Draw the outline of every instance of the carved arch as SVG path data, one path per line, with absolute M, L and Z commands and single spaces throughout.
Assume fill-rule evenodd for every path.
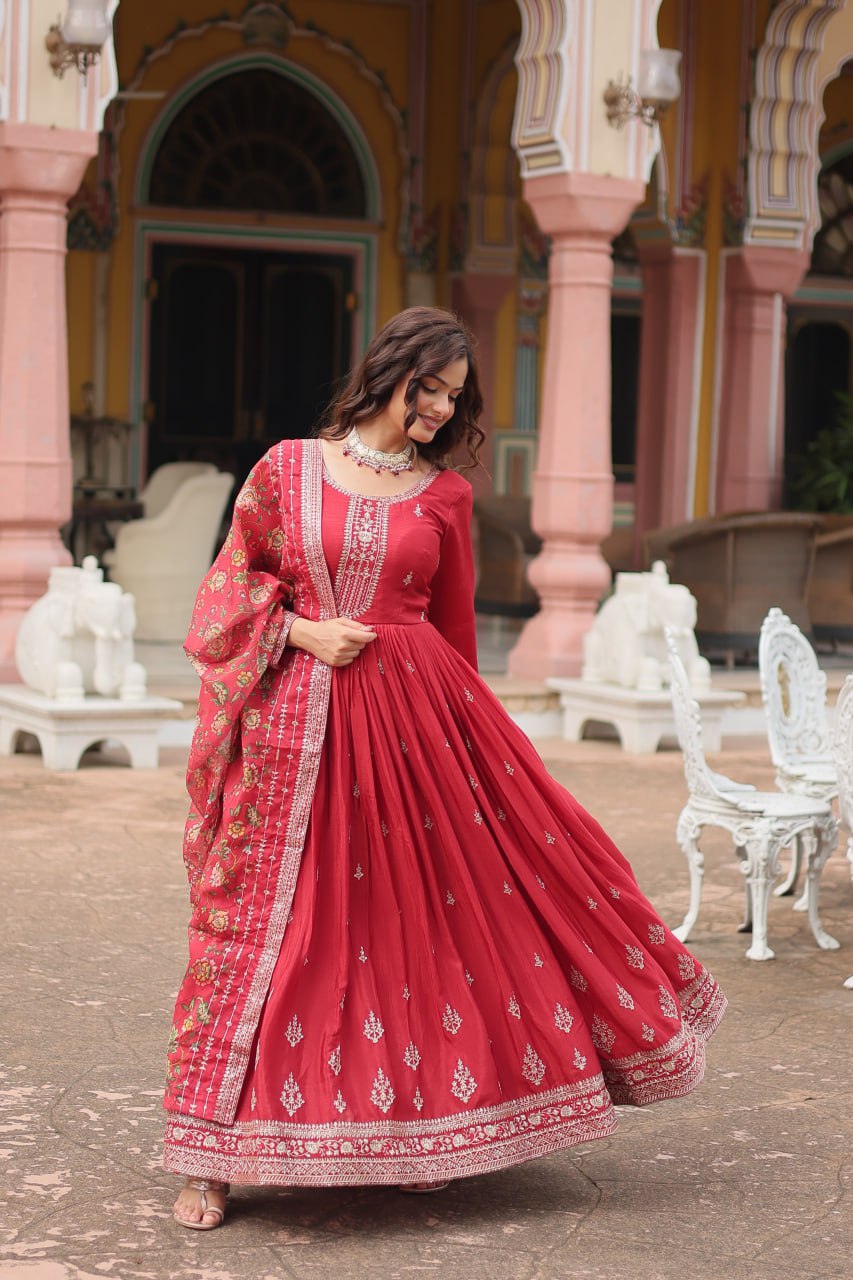
M 522 20 L 522 29 L 516 57 L 519 74 L 519 84 L 512 140 L 521 161 L 523 176 L 530 177 L 542 173 L 568 170 L 573 167 L 573 157 L 562 131 L 569 97 L 569 82 L 572 60 L 571 34 L 574 26 L 576 0 L 517 0 Z
M 820 222 L 816 180 L 819 171 L 818 134 L 823 118 L 822 95 L 826 84 L 853 53 L 853 18 L 845 10 L 845 0 L 785 0 L 772 11 L 756 61 L 754 96 L 750 116 L 750 146 L 748 168 L 748 193 L 749 211 L 744 234 L 745 242 L 808 250 Z
M 500 52 L 490 67 L 477 97 L 471 151 L 469 249 L 475 256 L 496 248 L 515 253 L 516 227 L 515 211 L 520 189 L 518 156 L 511 143 L 509 134 L 502 135 L 496 127 L 496 120 L 518 97 L 514 64 L 516 42 L 514 37 Z M 506 97 L 511 89 L 514 96 L 509 103 Z M 495 234 L 498 221 L 501 229 Z
M 629 75 L 637 75 L 640 50 L 657 46 L 657 16 L 662 0 L 637 0 L 630 6 L 631 20 L 626 23 L 624 0 L 516 0 L 523 21 L 516 57 L 519 81 L 512 140 L 520 159 L 524 179 L 558 172 L 587 171 L 622 177 L 648 176 L 660 143 L 659 134 L 633 124 L 618 138 L 602 130 L 604 80 L 599 56 L 611 34 L 617 33 L 616 48 L 606 47 L 607 57 L 616 59 L 612 74 L 617 75 L 620 63 Z
M 220 77 L 188 101 L 164 134 L 151 169 L 148 203 L 179 207 L 363 218 L 366 210 L 362 166 L 342 128 L 317 97 L 291 77 L 256 68 Z
M 189 102 L 216 81 L 226 79 L 242 71 L 265 70 L 286 79 L 291 79 L 316 98 L 347 140 L 360 167 L 367 198 L 367 216 L 374 220 L 380 213 L 381 189 L 378 173 L 372 151 L 356 120 L 338 97 L 322 82 L 304 68 L 283 58 L 266 54 L 240 54 L 209 65 L 182 86 L 181 92 L 168 100 L 149 133 L 141 152 L 137 172 L 135 197 L 138 204 L 148 203 L 152 169 L 164 138 Z
M 392 128 L 399 164 L 400 206 L 404 216 L 409 204 L 411 158 L 407 139 L 404 113 L 396 102 L 382 72 L 374 69 L 352 42 L 340 40 L 312 21 L 301 25 L 289 17 L 283 7 L 290 41 L 304 39 L 318 42 L 328 52 L 350 63 L 360 77 L 372 85 Z M 191 26 L 179 19 L 174 29 L 155 47 L 146 47 L 125 88 L 129 95 L 144 88 L 146 74 L 151 66 L 171 55 L 176 46 L 186 41 L 202 39 L 212 30 L 230 31 L 242 35 L 246 18 L 253 12 L 251 5 L 240 19 L 231 17 L 227 11 L 201 18 Z M 336 106 L 334 112 L 343 123 L 345 119 L 353 137 L 357 134 L 365 165 L 370 168 L 369 185 L 375 201 L 371 216 L 381 216 L 380 199 L 381 186 L 373 154 L 355 117 L 326 83 L 294 62 L 288 64 L 316 85 L 319 93 Z M 123 111 L 115 122 L 116 169 L 112 180 L 117 186 L 119 141 L 123 128 Z M 142 173 L 138 165 L 135 186 L 135 198 L 139 199 L 139 190 Z M 259 65 L 264 55 L 260 52 L 254 56 L 254 63 Z M 231 57 L 235 65 L 240 55 Z M 248 56 L 242 65 L 250 65 Z M 275 55 L 269 54 L 271 62 Z

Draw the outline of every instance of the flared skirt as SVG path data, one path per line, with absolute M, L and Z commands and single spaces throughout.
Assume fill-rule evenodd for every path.
M 726 1000 L 713 978 L 665 926 L 640 890 L 629 864 L 599 825 L 547 772 L 535 750 L 482 681 L 430 625 L 378 627 L 378 638 L 353 665 L 333 672 L 327 729 L 295 895 L 234 1121 L 229 1126 L 178 1114 L 168 1116 L 165 1164 L 177 1172 L 258 1184 L 321 1185 L 399 1182 L 465 1176 L 503 1167 L 613 1132 L 617 1104 L 642 1105 L 685 1094 L 703 1078 L 704 1045 L 723 1013 Z

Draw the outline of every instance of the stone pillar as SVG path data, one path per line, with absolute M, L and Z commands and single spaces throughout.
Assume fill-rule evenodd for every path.
M 477 340 L 477 359 L 485 405 L 482 423 L 486 436 L 480 455 L 483 467 L 466 473 L 476 494 L 491 492 L 494 450 L 492 429 L 493 425 L 492 416 L 494 400 L 497 314 L 516 281 L 513 274 L 467 272 L 453 279 L 452 294 L 453 309 L 465 320 Z
M 97 133 L 0 121 L 0 680 L 15 679 L 14 648 L 19 621 L 32 603 L 44 593 L 50 568 L 71 560 L 59 537 L 59 527 L 70 518 L 72 501 L 64 260 L 65 256 L 67 202 L 79 186 L 89 160 L 97 152 Z
M 698 395 L 701 352 L 697 350 L 697 336 L 701 335 L 704 320 L 701 307 L 705 254 L 702 250 L 680 248 L 670 243 L 654 243 L 639 245 L 643 284 L 643 309 L 637 419 L 635 525 L 635 562 L 640 568 L 642 536 L 649 529 L 676 524 L 692 518 L 696 460 L 695 453 L 698 424 Z
M 748 245 L 730 254 L 726 266 L 726 286 L 722 381 L 716 475 L 716 508 L 719 512 L 779 508 L 782 497 L 784 461 L 784 347 L 786 332 L 786 300 L 795 292 L 808 267 L 809 255 L 800 251 Z
M 599 600 L 611 577 L 598 548 L 612 526 L 613 481 L 610 442 L 610 325 L 612 270 L 611 243 L 643 196 L 644 182 L 583 173 L 562 173 L 525 180 L 524 194 L 544 232 L 551 237 L 546 354 L 537 464 L 533 480 L 532 523 L 545 542 L 528 574 L 541 599 L 541 611 L 527 623 L 509 659 L 509 675 L 540 681 L 550 676 L 574 676 L 582 669 L 582 638 L 591 625 Z

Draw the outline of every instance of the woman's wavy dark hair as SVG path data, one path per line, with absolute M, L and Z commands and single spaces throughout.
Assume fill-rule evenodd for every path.
M 453 361 L 463 358 L 468 361 L 468 370 L 463 389 L 456 400 L 454 414 L 439 430 L 431 443 L 417 445 L 419 454 L 435 465 L 446 466 L 450 455 L 461 445 L 467 448 L 471 466 L 479 465 L 478 453 L 485 436 L 478 423 L 483 406 L 476 361 L 474 339 L 460 319 L 450 312 L 439 308 L 421 306 L 407 309 L 392 318 L 373 339 L 361 363 L 352 370 L 326 412 L 318 434 L 335 440 L 345 437 L 353 427 L 367 422 L 386 408 L 400 380 L 411 375 L 404 398 L 409 409 L 404 420 L 407 432 L 416 419 L 416 397 L 423 379 L 437 374 Z

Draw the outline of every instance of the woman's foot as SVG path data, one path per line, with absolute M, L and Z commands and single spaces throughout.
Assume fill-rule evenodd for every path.
M 226 1203 L 230 1188 L 228 1183 L 209 1179 L 194 1178 L 190 1177 L 186 1181 L 173 1207 L 173 1215 L 176 1222 L 183 1227 L 196 1230 L 211 1230 L 221 1225 L 224 1220 Z
M 398 1187 L 400 1191 L 408 1194 L 426 1194 L 441 1191 L 447 1188 L 449 1182 L 445 1179 L 444 1181 L 422 1182 L 407 1184 L 402 1184 Z

